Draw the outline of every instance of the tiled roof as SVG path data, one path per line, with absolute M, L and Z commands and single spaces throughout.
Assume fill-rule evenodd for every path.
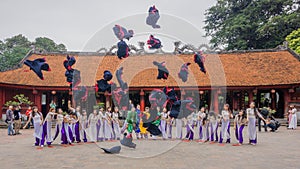
M 93 56 L 89 55 L 83 56 L 75 56 L 77 61 L 74 67 L 81 71 L 82 81 L 82 85 L 94 85 L 96 81 L 102 77 L 104 70 L 109 70 L 114 73 L 120 66 L 124 66 L 124 80 L 128 83 L 130 87 L 152 87 L 175 86 L 201 86 L 205 87 L 214 86 L 258 86 L 275 85 L 300 84 L 300 62 L 293 54 L 286 50 L 280 51 L 254 52 L 241 52 L 217 54 L 207 54 L 205 65 L 207 70 L 207 74 L 201 73 L 198 65 L 193 62 L 193 55 L 152 54 L 137 56 L 130 56 L 126 59 L 120 60 L 115 56 Z M 65 59 L 66 55 L 62 54 L 31 54 L 27 59 L 31 60 L 42 57 L 46 57 L 48 63 L 53 71 L 44 73 L 44 80 L 40 80 L 33 72 L 23 72 L 29 68 L 24 65 L 17 69 L 4 72 L 0 72 L 0 83 L 34 86 L 68 87 L 64 76 L 65 70 L 62 64 Z M 159 62 L 166 61 L 170 74 L 169 79 L 165 81 L 156 79 L 157 73 L 157 67 L 152 64 L 154 60 Z M 179 79 L 177 75 L 181 66 L 185 62 L 189 62 L 193 63 L 189 67 L 189 78 L 185 84 Z M 117 82 L 115 76 L 112 81 Z

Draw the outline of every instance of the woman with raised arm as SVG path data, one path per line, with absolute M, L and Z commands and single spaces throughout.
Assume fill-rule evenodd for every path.
M 249 144 L 256 145 L 257 143 L 257 139 L 256 122 L 256 118 L 257 116 L 261 118 L 264 122 L 265 121 L 267 120 L 265 119 L 264 118 L 259 112 L 255 106 L 255 102 L 251 102 L 250 105 L 250 109 L 249 107 L 246 111 L 247 115 L 248 129 L 249 140 Z
M 33 111 L 30 113 L 29 118 L 27 122 L 23 128 L 24 129 L 26 128 L 29 123 L 30 123 L 31 119 L 33 119 L 34 130 L 34 134 L 33 135 L 36 141 L 34 145 L 37 146 L 41 145 L 40 144 L 40 141 L 42 137 L 42 133 L 43 129 L 42 125 L 43 123 L 43 117 L 42 113 L 39 112 L 37 107 L 35 105 L 33 108 Z
M 55 135 L 53 139 L 53 141 L 58 137 L 59 133 L 61 133 L 63 122 L 64 117 L 63 115 L 63 111 L 60 107 L 58 110 L 56 122 L 55 129 Z
M 49 147 L 53 141 L 52 134 L 51 136 L 52 120 L 54 119 L 54 115 L 58 114 L 55 112 L 55 108 L 50 108 L 49 112 L 47 114 L 43 123 L 43 130 L 41 142 L 41 147 L 45 146 L 44 145 L 45 139 L 47 144 Z

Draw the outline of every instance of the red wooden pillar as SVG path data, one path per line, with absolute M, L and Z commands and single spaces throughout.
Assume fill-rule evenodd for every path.
M 105 97 L 106 108 L 111 107 L 110 105 L 111 99 L 111 94 L 107 92 L 104 93 Z
M 272 110 L 276 109 L 276 91 L 275 93 L 271 93 L 271 109 L 274 109 Z
M 248 96 L 249 102 L 248 100 L 249 104 L 254 101 L 253 96 L 253 92 L 254 91 L 250 90 L 248 92 Z M 244 106 L 246 107 L 250 106 L 248 105 Z
M 284 118 L 287 118 L 288 113 L 287 115 L 290 100 L 291 98 L 290 99 L 290 94 L 288 90 L 289 89 L 285 89 L 283 90 L 284 94 Z
M 41 93 L 40 93 L 35 89 L 33 89 L 33 92 L 32 92 L 34 96 L 34 103 L 37 107 L 40 112 L 41 110 Z
M 145 105 L 145 97 L 144 99 L 145 94 L 143 90 L 144 89 L 141 89 L 140 94 L 140 110 L 143 111 L 144 111 Z
M 215 113 L 219 114 L 217 113 L 219 113 L 219 109 L 218 111 L 219 107 L 218 109 L 219 105 L 218 99 L 219 93 L 221 91 L 217 90 L 213 90 L 212 93 L 213 91 L 213 104 L 214 102 L 213 106 L 214 104 L 214 109 Z
M 0 100 L 1 108 L 0 106 L 1 110 L 0 115 L 0 119 L 2 119 L 2 113 L 4 113 L 2 108 L 4 107 L 5 101 L 5 90 L 2 88 L 0 88 Z
M 182 89 L 181 92 L 181 100 L 184 100 L 185 98 L 186 93 L 184 89 Z

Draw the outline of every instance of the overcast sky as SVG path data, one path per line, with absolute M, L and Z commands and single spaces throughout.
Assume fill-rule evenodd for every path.
M 129 29 L 133 29 L 136 35 L 136 39 L 129 40 L 131 44 L 135 44 L 152 32 L 161 38 L 163 42 L 168 43 L 176 40 L 180 40 L 190 44 L 199 45 L 207 42 L 203 39 L 200 40 L 204 33 L 203 28 L 204 14 L 206 9 L 215 4 L 216 0 L 0 0 L 0 40 L 22 33 L 31 40 L 37 37 L 48 37 L 52 39 L 57 43 L 64 43 L 69 51 L 81 51 L 83 50 L 94 51 L 102 47 L 108 47 L 118 41 L 113 35 L 111 28 L 114 24 L 121 24 Z M 154 4 L 160 10 L 161 17 L 158 23 L 163 27 L 159 30 L 154 30 L 145 24 L 145 20 L 149 6 Z

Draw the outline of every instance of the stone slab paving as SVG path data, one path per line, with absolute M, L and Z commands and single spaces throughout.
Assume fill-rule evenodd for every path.
M 177 169 L 197 169 L 201 168 L 214 169 L 258 169 L 262 168 L 275 169 L 300 169 L 300 129 L 296 130 L 287 130 L 282 126 L 277 133 L 263 132 L 258 134 L 258 146 L 244 145 L 236 148 L 230 144 L 223 146 L 216 144 L 189 142 L 184 142 L 176 140 L 169 140 L 165 141 L 160 139 L 156 140 L 133 140 L 137 145 L 137 149 L 130 149 L 123 146 L 120 155 L 114 155 L 104 154 L 99 147 L 109 147 L 121 144 L 119 142 L 81 143 L 64 147 L 55 140 L 53 148 L 45 147 L 41 149 L 33 146 L 34 140 L 32 136 L 33 129 L 21 130 L 22 135 L 12 136 L 7 136 L 7 130 L 0 128 L 0 168 L 28 168 L 32 169 L 55 168 L 81 168 L 116 169 L 120 168 L 125 169 L 148 169 L 164 168 Z

